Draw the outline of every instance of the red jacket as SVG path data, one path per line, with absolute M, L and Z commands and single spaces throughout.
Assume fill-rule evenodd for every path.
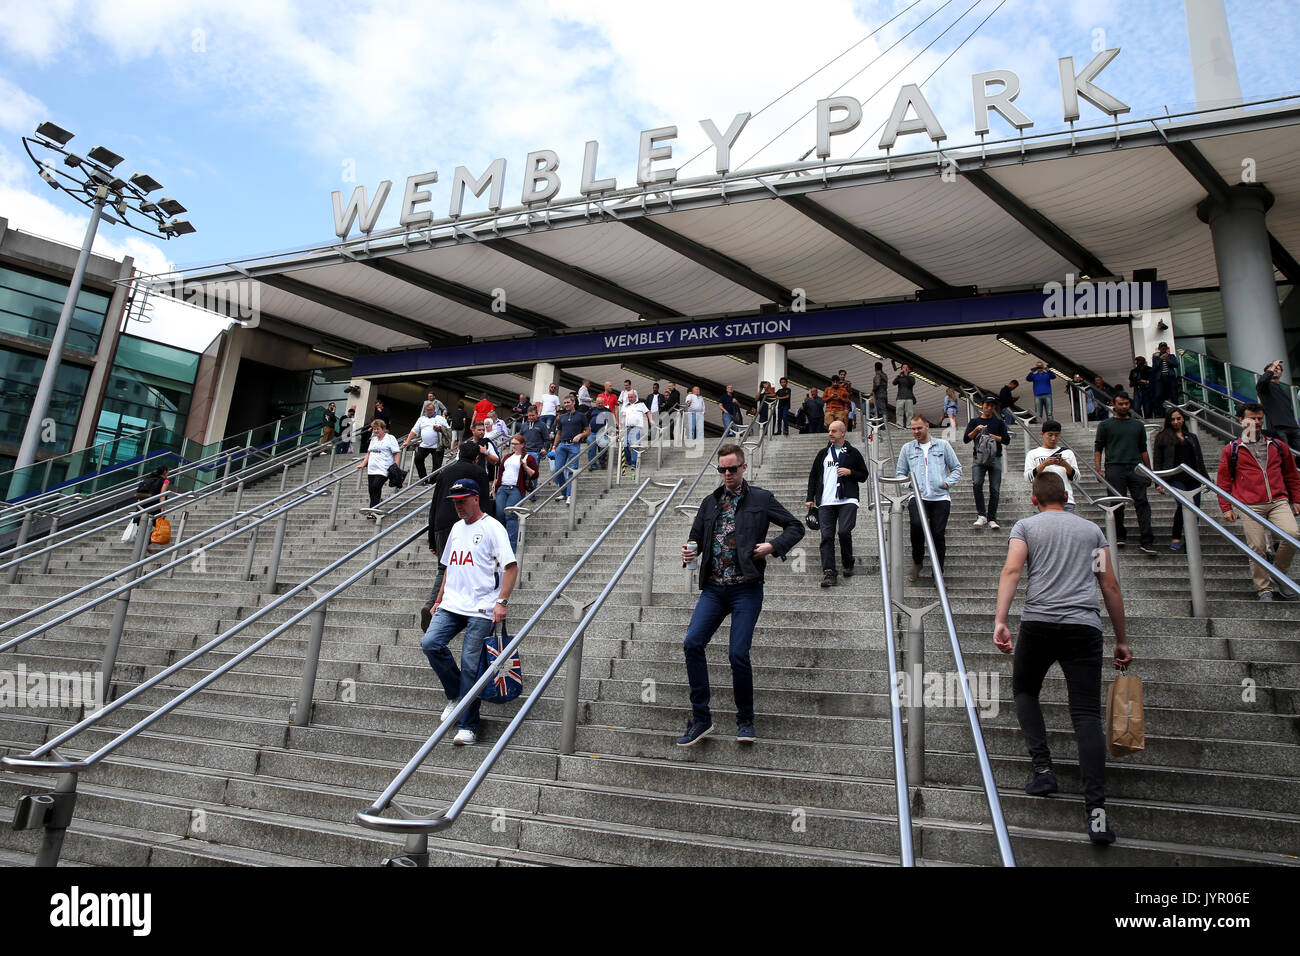
M 473 422 L 477 422 L 484 419 L 489 415 L 494 415 L 495 411 L 495 406 L 490 400 L 484 399 L 474 405 L 474 411 Z
M 1254 455 L 1237 442 L 1230 442 L 1221 452 L 1216 479 L 1216 485 L 1246 504 L 1260 504 L 1287 498 L 1292 504 L 1300 504 L 1300 475 L 1293 455 L 1286 444 L 1274 439 L 1268 439 L 1267 474 L 1261 469 Z M 1231 454 L 1234 445 L 1239 445 L 1234 478 L 1230 465 Z M 1233 508 L 1226 499 L 1219 497 L 1220 508 L 1225 513 Z

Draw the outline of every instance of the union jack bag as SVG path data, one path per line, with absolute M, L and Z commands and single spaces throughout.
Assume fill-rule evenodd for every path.
M 492 679 L 480 693 L 480 699 L 490 703 L 505 703 L 513 700 L 519 696 L 523 688 L 521 662 L 517 648 L 494 674 Z M 495 628 L 493 633 L 485 639 L 479 673 L 480 677 L 500 660 L 503 648 L 511 642 L 503 621 L 499 626 L 499 634 Z

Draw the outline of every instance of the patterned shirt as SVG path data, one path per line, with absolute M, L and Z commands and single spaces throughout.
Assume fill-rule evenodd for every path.
M 724 487 L 715 524 L 712 545 L 712 565 L 710 571 L 710 582 L 717 585 L 728 585 L 741 583 L 744 577 L 738 566 L 736 547 L 736 512 L 744 491 L 744 485 L 737 493 L 728 492 Z

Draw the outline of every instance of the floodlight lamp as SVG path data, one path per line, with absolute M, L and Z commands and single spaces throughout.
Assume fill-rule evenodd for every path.
M 144 201 L 138 207 L 141 212 L 150 215 L 158 213 L 159 209 L 158 205 L 150 201 Z
M 127 191 L 127 183 L 123 180 L 119 178 L 113 178 L 107 185 L 111 191 L 121 194 Z
M 100 164 L 109 169 L 112 169 L 124 161 L 122 157 L 103 146 L 95 146 L 88 155 L 90 159 Z
M 50 121 L 44 121 L 36 129 L 36 134 L 41 137 L 59 144 L 64 145 L 74 137 L 74 134 L 65 130 Z
M 146 173 L 140 172 L 134 172 L 130 178 L 130 182 L 146 194 L 161 189 L 163 186 L 152 177 Z
M 82 158 L 74 154 L 69 153 L 65 157 L 64 161 L 65 165 L 74 168 L 79 167 L 84 161 Z
M 52 168 L 42 165 L 40 172 L 42 179 L 53 188 L 58 189 L 60 185 L 57 179 L 57 175 Z
M 127 203 L 125 199 L 119 198 L 114 207 L 120 216 L 124 218 L 126 217 L 128 208 Z
M 182 219 L 174 219 L 159 228 L 169 237 L 185 235 L 196 233 L 196 229 L 188 220 Z
M 163 197 L 158 201 L 158 206 L 167 216 L 175 216 L 187 212 L 186 208 L 177 201 L 167 197 Z

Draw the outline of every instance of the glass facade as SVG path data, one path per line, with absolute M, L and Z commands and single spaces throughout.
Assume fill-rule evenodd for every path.
M 47 359 L 22 352 L 0 348 L 0 441 L 21 445 L 29 415 Z M 53 420 L 52 441 L 42 441 L 41 453 L 57 455 L 71 450 L 90 375 L 89 369 L 62 362 L 59 368 L 46 417 Z
M 1171 291 L 1170 298 L 1176 343 L 1181 348 L 1187 348 L 1223 362 L 1230 361 L 1222 299 L 1217 290 L 1202 292 L 1178 293 Z M 1288 356 L 1278 356 L 1291 360 L 1292 366 L 1300 351 L 1300 315 L 1288 323 L 1284 312 L 1284 322 Z M 1283 302 L 1295 287 L 1288 284 L 1278 286 L 1279 303 Z
M 119 340 L 115 361 L 109 376 L 94 438 L 95 443 L 114 442 L 110 462 L 124 461 L 143 453 L 143 440 L 134 436 L 156 426 L 163 426 L 149 438 L 149 449 L 169 448 L 179 452 L 183 439 L 195 381 L 201 356 L 197 353 L 123 334 Z
M 0 266 L 0 331 L 45 343 L 52 340 L 68 290 L 68 283 L 46 278 L 7 266 Z M 94 354 L 97 350 L 110 300 L 108 295 L 83 289 L 79 294 L 65 346 L 70 349 Z

